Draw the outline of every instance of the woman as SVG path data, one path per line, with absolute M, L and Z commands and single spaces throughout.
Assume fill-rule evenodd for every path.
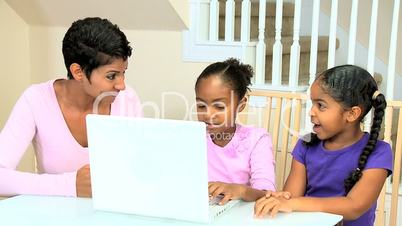
M 74 22 L 65 35 L 62 48 L 68 79 L 57 79 L 33 85 L 24 92 L 15 105 L 11 114 L 0 134 L 0 196 L 9 196 L 21 194 L 91 197 L 90 173 L 85 118 L 87 114 L 93 113 L 141 117 L 142 112 L 138 96 L 132 89 L 125 86 L 124 75 L 132 49 L 123 32 L 108 20 L 99 18 L 86 18 Z M 39 174 L 26 173 L 15 170 L 27 147 L 32 140 L 38 164 Z

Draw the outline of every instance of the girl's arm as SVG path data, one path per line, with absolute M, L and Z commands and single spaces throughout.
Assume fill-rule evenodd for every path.
M 210 182 L 208 188 L 209 188 L 209 192 L 212 197 L 215 197 L 221 194 L 225 195 L 219 203 L 221 205 L 225 204 L 227 202 L 232 199 L 241 199 L 245 201 L 254 201 L 261 197 L 265 195 L 265 191 L 252 188 L 252 187 L 246 185 L 230 183 L 218 182 Z
M 317 198 L 313 197 L 300 197 L 288 200 L 280 198 L 272 198 L 261 201 L 259 205 L 256 207 L 255 212 L 257 216 L 262 216 L 269 213 L 273 216 L 279 211 L 287 212 L 294 211 L 316 211 L 332 213 L 342 215 L 345 220 L 353 220 L 358 218 L 370 208 L 377 199 L 380 193 L 388 174 L 387 170 L 376 168 L 364 170 L 361 178 L 347 195 L 346 197 Z
M 241 198 L 246 201 L 254 201 L 264 196 L 267 191 L 276 191 L 275 182 L 275 162 L 273 153 L 272 142 L 271 136 L 264 131 L 261 136 L 256 143 L 250 155 L 250 182 L 250 186 L 243 185 L 243 191 Z
M 307 179 L 307 174 L 305 166 L 301 163 L 294 159 L 292 159 L 292 163 L 290 172 L 286 180 L 283 190 L 284 191 L 290 192 L 292 198 L 293 197 L 297 197 L 304 196 L 306 187 Z
M 244 191 L 242 195 L 242 199 L 245 201 L 254 201 L 265 195 L 265 191 L 264 190 L 260 190 L 250 187 L 251 186 L 241 185 L 245 187 L 243 189 Z
M 306 183 L 307 179 L 306 170 L 305 166 L 301 163 L 293 158 L 290 172 L 287 178 L 282 192 L 274 192 L 268 193 L 263 197 L 262 197 L 256 201 L 255 208 L 254 212 L 256 216 L 261 216 L 267 214 L 268 209 L 264 206 L 267 204 L 267 200 L 271 197 L 274 199 L 278 199 L 282 198 L 287 199 L 291 198 L 304 196 L 306 187 Z
M 380 193 L 388 174 L 387 170 L 383 169 L 368 169 L 363 171 L 362 177 L 355 185 L 346 197 L 318 198 L 302 197 L 289 201 L 293 211 L 318 211 L 332 213 L 342 215 L 345 220 L 353 220 L 358 218 L 370 208 L 377 199 Z
M 241 199 L 245 201 L 254 201 L 265 195 L 266 190 L 275 191 L 275 165 L 273 155 L 271 138 L 264 129 L 254 131 L 252 136 L 256 136 L 256 139 L 251 138 L 255 143 L 250 153 L 250 158 L 249 162 L 250 166 L 250 184 L 251 186 L 239 184 L 218 182 L 209 182 L 209 193 L 214 197 L 222 193 L 224 194 L 224 198 L 220 202 L 222 205 L 231 199 Z
M 252 150 L 250 154 L 250 158 L 249 162 L 250 166 L 250 187 L 254 188 L 254 190 L 259 190 L 276 191 L 275 182 L 275 162 L 273 153 L 272 142 L 271 136 L 264 131 L 258 136 L 260 136 Z M 255 201 L 255 199 L 249 201 Z

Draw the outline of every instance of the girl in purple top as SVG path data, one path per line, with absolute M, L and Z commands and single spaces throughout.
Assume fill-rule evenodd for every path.
M 21 194 L 44 195 L 79 196 L 86 197 L 91 196 L 91 187 L 85 116 L 90 113 L 108 114 L 130 116 L 141 116 L 141 106 L 137 95 L 133 90 L 125 86 L 124 75 L 132 49 L 123 32 L 108 20 L 99 18 L 87 18 L 74 22 L 65 35 L 62 48 L 68 79 L 59 79 L 33 85 L 26 90 L 19 99 L 0 134 L 0 196 L 11 196 Z M 21 172 L 15 170 L 31 140 L 34 146 L 38 169 L 38 174 Z M 96 98 L 107 91 L 116 94 L 100 99 Z M 99 104 L 95 104 L 95 100 L 100 100 Z M 97 106 L 97 113 L 92 110 Z
M 251 66 L 242 64 L 236 59 L 229 59 L 225 61 L 214 63 L 205 68 L 197 80 L 195 86 L 197 106 L 197 115 L 199 121 L 205 122 L 207 129 L 208 164 L 209 184 L 209 191 L 211 198 L 223 193 L 224 197 L 219 204 L 224 204 L 230 199 L 242 199 L 248 201 L 253 201 L 265 195 L 264 190 L 275 191 L 275 186 L 274 161 L 273 156 L 271 138 L 264 129 L 244 126 L 235 123 L 237 115 L 244 108 L 246 103 L 246 99 L 245 95 L 248 89 L 253 72 Z
M 377 84 L 371 75 L 365 70 L 359 67 L 351 65 L 344 65 L 329 69 L 318 75 L 311 87 L 311 99 L 313 105 L 310 112 L 314 132 L 309 141 L 299 141 L 294 150 L 291 171 L 284 187 L 285 192 L 271 193 L 258 200 L 255 205 L 255 216 L 260 217 L 267 214 L 273 216 L 279 211 L 287 212 L 296 211 L 320 211 L 343 215 L 345 226 L 373 226 L 375 217 L 376 201 L 386 179 L 392 172 L 392 154 L 390 144 L 381 141 L 377 141 L 386 105 L 385 96 L 378 91 Z M 370 133 L 364 133 L 361 129 L 361 122 L 371 108 L 375 108 Z

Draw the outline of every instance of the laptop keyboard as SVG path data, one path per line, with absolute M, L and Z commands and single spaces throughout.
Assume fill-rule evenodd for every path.
M 222 199 L 224 197 L 223 195 L 219 195 L 209 200 L 209 206 L 213 206 L 218 205 L 218 204 Z

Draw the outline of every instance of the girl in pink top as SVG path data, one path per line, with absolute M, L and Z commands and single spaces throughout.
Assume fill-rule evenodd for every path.
M 94 18 L 87 18 L 73 23 L 67 32 L 63 40 L 63 53 L 68 75 L 68 80 L 63 79 L 53 80 L 44 83 L 31 86 L 22 94 L 0 134 L 0 196 L 10 196 L 20 194 L 73 196 L 91 197 L 90 171 L 88 155 L 85 116 L 93 111 L 94 107 L 97 107 L 97 113 L 102 114 L 133 116 L 141 116 L 141 106 L 137 95 L 133 90 L 125 86 L 124 79 L 124 74 L 127 67 L 127 60 L 132 50 L 123 32 L 116 26 L 106 19 Z M 16 167 L 31 141 L 34 145 L 39 174 L 35 174 L 16 171 Z M 99 104 L 94 104 L 97 97 L 104 92 L 112 92 L 116 95 L 110 95 L 100 99 Z
M 223 62 L 219 62 L 209 65 L 201 74 L 197 79 L 195 87 L 197 106 L 197 114 L 198 120 L 206 123 L 208 135 L 207 139 L 208 145 L 208 157 L 209 191 L 211 198 L 221 194 L 225 196 L 219 203 L 224 204 L 230 199 L 242 199 L 246 201 L 253 201 L 265 195 L 264 190 L 275 191 L 275 184 L 274 161 L 273 157 L 271 137 L 264 129 L 243 126 L 235 123 L 238 112 L 242 111 L 247 101 L 245 95 L 248 89 L 253 72 L 251 66 L 242 64 L 237 60 L 232 58 Z

